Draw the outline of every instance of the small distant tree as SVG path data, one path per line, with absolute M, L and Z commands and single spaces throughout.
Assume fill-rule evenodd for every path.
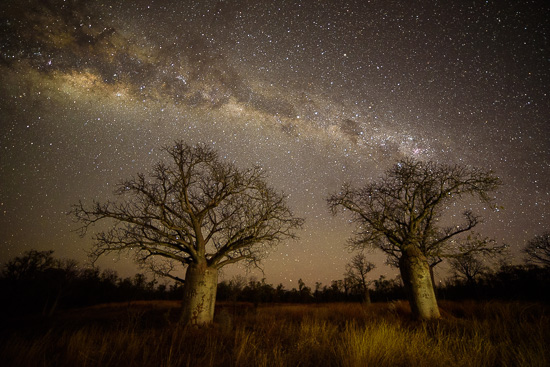
M 46 251 L 29 250 L 21 256 L 18 256 L 8 261 L 4 266 L 2 270 L 2 275 L 5 279 L 14 280 L 32 280 L 42 276 L 48 270 L 57 268 L 59 261 L 54 258 L 52 250 Z
M 82 224 L 82 236 L 99 221 L 110 223 L 110 229 L 96 233 L 92 255 L 93 259 L 110 252 L 128 251 L 134 254 L 137 262 L 156 273 L 184 283 L 182 323 L 204 324 L 212 322 L 219 268 L 241 261 L 255 266 L 267 253 L 268 247 L 286 239 L 295 237 L 294 231 L 302 225 L 303 220 L 294 216 L 287 205 L 285 196 L 268 186 L 264 172 L 261 168 L 239 169 L 234 164 L 219 157 L 216 151 L 204 145 L 191 146 L 180 141 L 163 149 L 169 158 L 169 163 L 158 162 L 150 175 L 140 174 L 119 184 L 115 193 L 120 199 L 116 201 L 94 202 L 90 207 L 80 203 L 74 206 L 73 213 Z M 186 268 L 185 280 L 177 272 Z
M 350 262 L 346 267 L 346 277 L 350 279 L 355 286 L 361 293 L 362 302 L 369 304 L 371 303 L 371 299 L 370 294 L 369 287 L 372 282 L 367 279 L 368 273 L 375 269 L 375 264 L 367 260 L 367 258 L 364 253 L 358 253 L 352 258 Z
M 476 196 L 485 202 L 490 203 L 491 199 L 488 194 L 498 186 L 501 181 L 491 172 L 469 167 L 445 165 L 432 162 L 423 162 L 412 159 L 404 159 L 387 171 L 384 177 L 361 188 L 355 188 L 348 184 L 344 185 L 340 192 L 331 195 L 328 199 L 329 208 L 336 214 L 341 208 L 350 213 L 357 226 L 355 237 L 350 240 L 352 247 L 361 249 L 368 245 L 380 249 L 397 262 L 409 299 L 413 315 L 421 319 L 439 318 L 440 316 L 430 270 L 430 259 L 436 259 L 444 254 L 450 239 L 473 228 L 480 222 L 480 218 L 469 211 L 463 213 L 464 223 L 444 228 L 440 226 L 439 218 L 449 205 L 467 196 Z
M 458 277 L 464 278 L 469 285 L 474 285 L 480 277 L 487 273 L 490 269 L 489 263 L 494 262 L 500 258 L 500 255 L 504 254 L 507 248 L 505 245 L 497 245 L 495 240 L 488 238 L 482 238 L 479 234 L 469 236 L 458 243 L 458 247 L 455 252 L 448 255 L 450 267 Z
M 469 285 L 475 284 L 478 278 L 485 274 L 489 268 L 480 258 L 471 254 L 464 254 L 464 255 L 454 258 L 449 261 L 451 268 L 456 276 L 459 278 L 464 278 Z
M 531 263 L 545 267 L 550 268 L 550 231 L 547 231 L 540 235 L 536 235 L 533 239 L 529 240 L 523 250 L 523 253 L 527 255 L 526 262 Z

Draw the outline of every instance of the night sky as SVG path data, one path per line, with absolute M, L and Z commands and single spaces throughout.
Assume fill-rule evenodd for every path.
M 295 214 L 307 220 L 298 240 L 280 244 L 264 262 L 266 282 L 294 287 L 300 277 L 309 285 L 343 278 L 345 265 L 353 255 L 345 247 L 353 228 L 344 216 L 332 217 L 324 199 L 347 181 L 359 185 L 375 178 L 403 157 L 476 166 L 494 170 L 504 183 L 494 195 L 499 210 L 486 209 L 473 200 L 450 206 L 448 220 L 459 218 L 461 210 L 472 207 L 486 219 L 475 231 L 510 245 L 513 262 L 522 262 L 519 251 L 526 241 L 550 228 L 550 73 L 549 30 L 550 6 L 547 1 L 276 1 L 2 1 L 0 13 L 0 263 L 31 249 L 55 249 L 55 256 L 85 261 L 92 242 L 91 235 L 81 239 L 74 231 L 78 226 L 67 213 L 77 201 L 108 200 L 118 182 L 139 172 L 148 172 L 154 163 L 167 158 L 159 149 L 175 140 L 213 145 L 224 158 L 242 167 L 261 165 L 268 172 L 270 185 L 287 194 Z M 136 270 L 125 256 L 116 264 L 113 255 L 98 262 L 102 268 L 116 268 L 124 277 Z M 378 266 L 372 277 L 382 274 L 393 277 L 397 272 L 384 264 L 385 255 L 375 252 L 369 255 Z M 243 267 L 234 265 L 224 269 L 225 279 L 245 272 Z M 444 276 L 444 265 L 435 273 Z

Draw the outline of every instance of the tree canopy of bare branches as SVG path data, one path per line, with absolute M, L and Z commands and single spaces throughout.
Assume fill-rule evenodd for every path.
M 355 188 L 346 183 L 340 192 L 332 195 L 328 199 L 329 208 L 335 213 L 346 208 L 357 225 L 357 230 L 350 242 L 352 247 L 362 249 L 367 246 L 381 249 L 398 263 L 403 250 L 409 246 L 417 246 L 426 257 L 434 259 L 445 255 L 444 246 L 453 237 L 470 230 L 480 223 L 481 218 L 468 210 L 463 213 L 463 223 L 441 228 L 438 223 L 441 215 L 449 204 L 470 195 L 478 196 L 483 202 L 492 203 L 492 198 L 487 194 L 496 189 L 500 183 L 499 178 L 489 171 L 455 165 L 440 165 L 433 162 L 423 162 L 410 159 L 406 159 L 399 162 L 380 179 L 361 188 Z
M 81 202 L 73 207 L 73 212 L 83 225 L 81 230 L 84 235 L 92 225 L 100 221 L 111 220 L 113 225 L 107 230 L 95 234 L 95 243 L 92 256 L 96 258 L 108 252 L 131 251 L 136 254 L 138 262 L 146 265 L 157 273 L 182 281 L 176 271 L 187 265 L 205 263 L 207 267 L 217 269 L 229 264 L 241 261 L 255 264 L 265 256 L 269 246 L 295 236 L 294 231 L 302 225 L 303 220 L 294 216 L 287 204 L 285 197 L 266 184 L 266 176 L 261 168 L 239 169 L 234 164 L 219 157 L 216 151 L 204 145 L 190 146 L 180 141 L 163 149 L 170 159 L 168 163 L 158 162 L 150 175 L 140 174 L 119 184 L 116 193 L 120 200 L 94 203 L 87 207 Z

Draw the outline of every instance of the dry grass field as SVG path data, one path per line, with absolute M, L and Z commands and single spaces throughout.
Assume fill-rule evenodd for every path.
M 367 307 L 353 303 L 300 305 L 294 304 L 262 305 L 256 308 L 249 304 L 218 304 L 215 324 L 205 328 L 182 327 L 177 324 L 178 302 L 156 301 L 104 305 L 68 311 L 49 319 L 5 320 L 0 334 L 0 366 L 90 366 L 166 366 L 397 366 L 550 366 L 550 312 L 548 304 L 490 302 L 486 303 L 464 302 L 441 302 L 443 318 L 437 321 L 421 322 L 411 320 L 408 305 L 403 302 L 376 304 Z

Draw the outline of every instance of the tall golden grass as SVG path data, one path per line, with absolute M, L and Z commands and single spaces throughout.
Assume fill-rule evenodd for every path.
M 550 366 L 550 312 L 546 304 L 492 302 L 486 303 L 464 302 L 441 302 L 443 318 L 437 321 L 421 322 L 412 320 L 407 303 L 374 304 L 367 307 L 357 304 L 285 305 L 266 305 L 255 308 L 244 305 L 222 305 L 218 308 L 215 325 L 203 328 L 183 327 L 174 322 L 177 315 L 177 304 L 148 302 L 137 304 L 111 305 L 74 311 L 61 315 L 52 324 L 32 325 L 3 331 L 0 343 L 0 366 L 159 366 L 354 366 Z

